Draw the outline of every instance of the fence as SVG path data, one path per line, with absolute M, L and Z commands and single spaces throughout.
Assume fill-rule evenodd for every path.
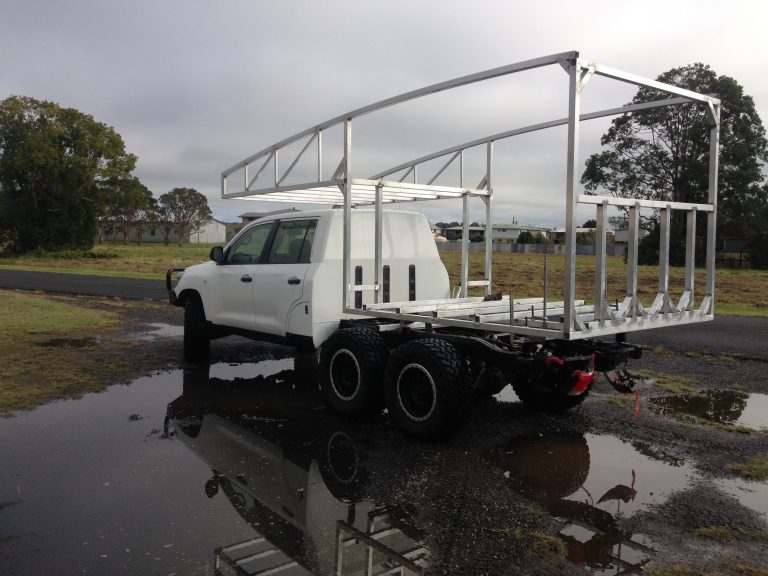
M 501 253 L 540 254 L 561 255 L 566 253 L 566 246 L 557 244 L 512 244 L 492 243 L 492 252 Z M 622 244 L 606 245 L 606 251 L 608 256 L 626 256 L 626 245 Z M 461 242 L 436 242 L 439 251 L 461 251 Z M 580 255 L 595 256 L 595 245 L 576 245 L 576 254 Z M 469 252 L 485 252 L 485 242 L 469 243 Z

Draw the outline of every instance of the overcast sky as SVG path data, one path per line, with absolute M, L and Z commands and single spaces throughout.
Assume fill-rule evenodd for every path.
M 768 2 L 644 1 L 519 2 L 511 1 L 296 1 L 90 0 L 2 0 L 0 15 L 0 96 L 25 95 L 74 107 L 115 128 L 139 159 L 135 173 L 157 196 L 177 186 L 193 187 L 205 194 L 216 217 L 232 222 L 244 211 L 276 209 L 274 204 L 220 199 L 220 171 L 276 141 L 361 105 L 440 81 L 544 55 L 577 49 L 586 59 L 652 78 L 673 67 L 700 61 L 737 80 L 754 99 L 763 122 L 768 121 L 768 50 L 765 39 Z M 355 126 L 354 175 L 362 178 L 411 158 L 488 134 L 563 116 L 567 105 L 566 74 L 557 66 L 490 83 L 485 90 L 463 89 L 454 94 L 432 97 L 367 118 Z M 496 221 L 557 225 L 563 224 L 565 129 L 554 129 L 497 146 Z M 628 86 L 597 78 L 584 89 L 583 111 L 624 105 L 635 91 Z M 599 148 L 599 137 L 610 121 L 600 119 L 582 127 L 580 163 Z M 433 220 L 460 220 L 458 204 L 437 202 L 418 205 Z M 483 220 L 479 201 L 472 218 Z

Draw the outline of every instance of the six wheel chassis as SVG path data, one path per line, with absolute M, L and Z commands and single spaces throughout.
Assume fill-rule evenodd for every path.
M 631 358 L 641 358 L 642 348 L 625 343 L 621 337 L 614 342 L 592 341 L 541 340 L 450 328 L 416 327 L 370 320 L 346 320 L 323 346 L 320 357 L 321 386 L 331 407 L 339 412 L 355 416 L 373 415 L 386 407 L 395 425 L 408 434 L 425 439 L 435 439 L 455 431 L 466 419 L 475 398 L 495 394 L 511 382 L 521 402 L 544 412 L 561 412 L 580 404 L 591 389 L 596 373 L 612 371 Z M 622 391 L 631 391 L 630 385 Z

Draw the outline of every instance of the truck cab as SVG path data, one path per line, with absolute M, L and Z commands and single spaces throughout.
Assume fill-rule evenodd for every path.
M 186 268 L 175 287 L 169 289 L 170 300 L 186 310 L 185 326 L 192 329 L 184 347 L 189 359 L 198 358 L 207 346 L 207 338 L 237 333 L 272 341 L 279 341 L 312 349 L 320 346 L 348 315 L 343 314 L 342 275 L 343 220 L 341 210 L 330 210 L 280 214 L 257 220 L 246 227 L 224 248 L 213 248 L 209 262 Z M 440 258 L 427 221 L 421 213 L 389 210 L 384 216 L 385 233 L 382 244 L 383 280 L 377 290 L 357 292 L 355 306 L 359 308 L 379 302 L 444 299 L 449 297 L 448 274 Z M 374 285 L 374 246 L 369 232 L 374 224 L 373 210 L 354 210 L 352 216 L 352 262 L 355 272 L 354 284 Z

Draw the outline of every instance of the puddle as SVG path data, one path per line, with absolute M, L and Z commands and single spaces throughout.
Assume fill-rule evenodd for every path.
M 97 337 L 86 337 L 82 338 L 58 338 L 50 339 L 36 344 L 41 347 L 52 348 L 84 348 L 94 346 L 101 342 L 101 338 Z
M 709 421 L 721 424 L 737 425 L 757 429 L 768 427 L 768 394 L 750 393 L 728 390 L 707 390 L 692 394 L 680 394 L 649 399 L 649 406 L 655 412 L 665 416 L 673 416 L 677 414 L 689 415 Z
M 550 434 L 530 437 L 522 437 L 495 449 L 489 456 L 490 461 L 500 470 L 511 488 L 538 502 L 554 516 L 566 523 L 558 535 L 566 544 L 570 561 L 588 568 L 595 574 L 614 573 L 618 570 L 638 570 L 650 559 L 652 551 L 649 541 L 621 532 L 616 521 L 621 517 L 629 517 L 652 504 L 662 503 L 675 491 L 688 485 L 693 469 L 682 461 L 648 450 L 642 444 L 639 449 L 612 436 Z
M 282 358 L 284 359 L 266 360 L 256 363 L 217 363 L 210 366 L 209 373 L 209 377 L 229 381 L 233 381 L 237 379 L 252 379 L 260 377 L 270 378 L 281 372 L 294 369 L 294 358 Z
M 173 325 L 165 323 L 151 323 L 148 330 L 134 334 L 135 339 L 152 341 L 162 338 L 169 338 L 182 337 L 184 329 L 183 326 Z
M 765 520 L 768 520 L 768 483 L 757 481 L 748 481 L 738 478 L 720 479 L 715 481 L 715 484 L 725 492 L 733 496 L 740 501 L 741 504 L 761 514 Z
M 456 487 L 429 468 L 434 446 L 409 445 L 402 451 L 404 439 L 371 425 L 362 436 L 359 427 L 326 411 L 313 374 L 304 367 L 301 359 L 272 357 L 257 363 L 223 363 L 162 373 L 74 401 L 59 402 L 0 422 L 0 537 L 5 569 L 13 573 L 57 573 L 65 562 L 69 572 L 102 573 L 192 574 L 214 572 L 213 563 L 242 562 L 246 573 L 363 574 L 371 561 L 374 573 L 417 575 L 426 569 L 450 572 L 451 566 L 428 566 L 445 558 L 456 534 L 450 518 L 433 524 L 431 519 L 447 512 L 431 508 L 430 498 L 444 490 L 452 503 Z M 495 447 L 493 438 L 478 439 L 478 466 L 467 473 L 491 480 L 492 495 L 501 513 L 491 517 L 482 506 L 468 534 L 479 539 L 505 532 L 522 495 L 538 503 L 560 522 L 559 534 L 571 561 L 595 574 L 636 573 L 652 557 L 654 544 L 641 535 L 624 532 L 621 520 L 667 499 L 672 492 L 690 485 L 692 467 L 660 448 L 638 443 L 628 444 L 612 436 L 550 434 L 515 439 Z M 766 506 L 768 495 L 763 488 L 728 480 L 722 487 L 750 506 Z M 511 551 L 486 539 L 488 565 L 477 572 L 499 573 L 516 561 Z M 404 478 L 431 483 L 419 502 L 401 483 Z M 448 458 L 461 458 L 450 444 L 444 447 Z M 510 387 L 497 396 L 513 401 Z M 421 532 L 423 525 L 434 526 L 433 533 Z M 376 503 L 364 498 L 373 492 Z M 388 480 L 371 485 L 373 478 Z

